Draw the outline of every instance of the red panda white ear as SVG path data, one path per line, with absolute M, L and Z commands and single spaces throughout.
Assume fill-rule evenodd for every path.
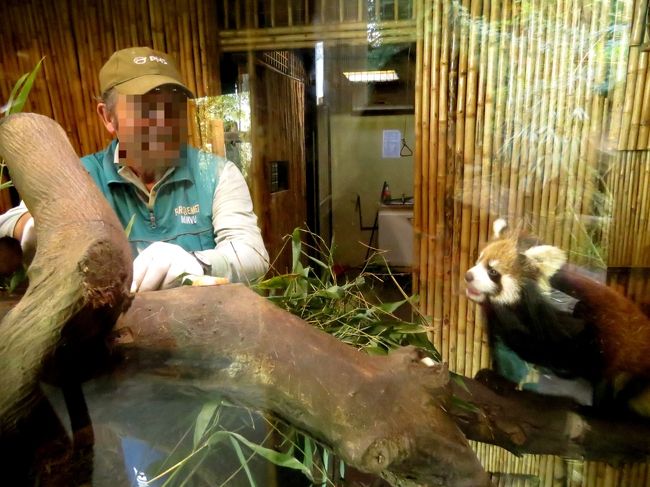
M 566 263 L 567 259 L 566 253 L 561 249 L 557 247 L 549 245 L 538 245 L 530 248 L 524 252 L 524 255 L 529 258 L 540 271 L 544 277 L 548 279 L 553 275 Z
M 507 228 L 507 223 L 505 219 L 502 218 L 496 219 L 493 224 L 493 229 L 494 237 L 498 239 L 502 237 L 505 229 Z

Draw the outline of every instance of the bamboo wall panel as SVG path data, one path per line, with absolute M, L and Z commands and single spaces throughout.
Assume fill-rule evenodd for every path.
M 359 45 L 413 42 L 415 37 L 415 0 L 399 0 L 391 2 L 382 2 L 378 0 L 263 0 L 256 2 L 246 2 L 242 0 L 228 0 L 218 3 L 219 34 L 221 49 L 225 52 L 238 52 L 252 50 L 268 50 L 313 48 L 317 41 L 330 45 Z
M 558 457 L 543 455 L 527 455 L 517 456 L 495 446 L 474 442 L 470 442 L 485 469 L 489 472 L 494 483 L 500 487 L 556 487 L 642 487 L 650 485 L 650 467 L 645 463 L 630 463 L 622 464 L 616 467 L 602 463 L 589 461 L 569 460 Z
M 415 180 L 415 246 L 414 287 L 420 295 L 420 310 L 433 321 L 432 340 L 453 371 L 471 376 L 490 363 L 484 323 L 475 305 L 465 298 L 462 279 L 490 235 L 493 220 L 502 216 L 568 251 L 571 260 L 607 276 L 607 283 L 648 310 L 650 302 L 649 151 L 650 83 L 646 83 L 649 59 L 636 45 L 649 40 L 642 27 L 648 6 L 645 0 L 598 1 L 551 0 L 424 0 L 416 3 L 417 50 Z M 519 458 L 491 445 L 477 444 L 473 446 L 497 486 L 588 486 L 601 487 L 650 485 L 650 468 L 645 464 L 624 465 L 616 468 L 601 463 L 568 461 L 552 456 L 525 455 Z
M 627 67 L 634 51 L 629 48 L 638 16 L 644 17 L 646 4 L 642 1 L 561 1 L 535 0 L 492 2 L 485 0 L 444 1 L 424 0 L 418 13 L 418 44 L 416 116 L 416 266 L 413 276 L 421 296 L 422 311 L 433 320 L 433 341 L 456 372 L 472 375 L 488 364 L 489 356 L 481 317 L 464 296 L 461 283 L 465 271 L 473 264 L 482 245 L 489 239 L 493 220 L 502 216 L 568 251 L 572 261 L 600 270 L 613 266 L 647 266 L 650 234 L 648 224 L 650 173 L 647 151 L 625 153 L 608 149 L 611 131 L 630 131 L 624 122 Z
M 305 74 L 301 65 L 299 70 L 296 65 L 299 61 L 294 53 L 275 53 L 279 61 L 286 59 L 285 74 L 278 69 L 281 65 L 256 62 L 256 57 L 250 54 L 251 92 L 252 141 L 253 151 L 252 172 L 253 176 L 252 195 L 264 241 L 272 261 L 273 270 L 280 273 L 291 272 L 291 246 L 286 244 L 285 237 L 291 234 L 294 228 L 304 226 L 306 218 L 306 180 L 304 108 L 304 83 L 294 75 Z M 270 165 L 272 161 L 288 161 L 288 189 L 275 192 L 270 191 Z
M 45 57 L 43 68 L 37 79 L 26 109 L 52 117 L 64 127 L 76 151 L 85 154 L 99 150 L 109 140 L 95 113 L 96 98 L 99 94 L 98 71 L 113 51 L 130 46 L 145 45 L 170 53 L 178 62 L 182 74 L 189 87 L 199 96 L 220 94 L 215 2 L 204 0 L 146 0 L 135 2 L 124 0 L 56 0 L 49 2 L 42 0 L 2 1 L 0 26 L 0 101 L 7 101 L 12 86 L 22 74 L 32 69 L 41 57 Z

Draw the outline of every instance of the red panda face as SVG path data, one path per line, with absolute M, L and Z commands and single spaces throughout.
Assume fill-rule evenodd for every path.
M 516 241 L 509 239 L 501 239 L 489 244 L 480 255 L 476 265 L 467 271 L 465 275 L 466 289 L 466 294 L 468 298 L 481 304 L 485 299 L 503 304 L 513 304 L 519 300 L 520 292 L 521 270 L 518 265 Z
M 566 254 L 559 248 L 547 245 L 534 245 L 522 250 L 516 236 L 504 236 L 506 225 L 504 220 L 500 219 L 494 222 L 494 232 L 496 239 L 489 243 L 480 255 L 475 266 L 468 270 L 465 275 L 466 289 L 466 294 L 468 298 L 478 303 L 491 302 L 503 305 L 512 305 L 517 303 L 520 299 L 522 283 L 526 280 L 531 280 L 536 282 L 542 292 L 548 291 L 550 287 L 548 281 L 552 275 L 559 270 L 566 261 Z

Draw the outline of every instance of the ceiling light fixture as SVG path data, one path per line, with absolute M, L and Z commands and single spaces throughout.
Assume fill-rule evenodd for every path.
M 357 71 L 343 72 L 344 76 L 351 82 L 386 82 L 398 80 L 399 78 L 395 70 L 391 69 L 392 70 Z

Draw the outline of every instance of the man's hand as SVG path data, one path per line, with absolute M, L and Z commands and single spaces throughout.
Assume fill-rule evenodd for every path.
M 204 275 L 203 269 L 197 259 L 178 245 L 162 242 L 154 242 L 137 256 L 133 264 L 133 280 L 131 292 L 171 288 L 181 274 Z

